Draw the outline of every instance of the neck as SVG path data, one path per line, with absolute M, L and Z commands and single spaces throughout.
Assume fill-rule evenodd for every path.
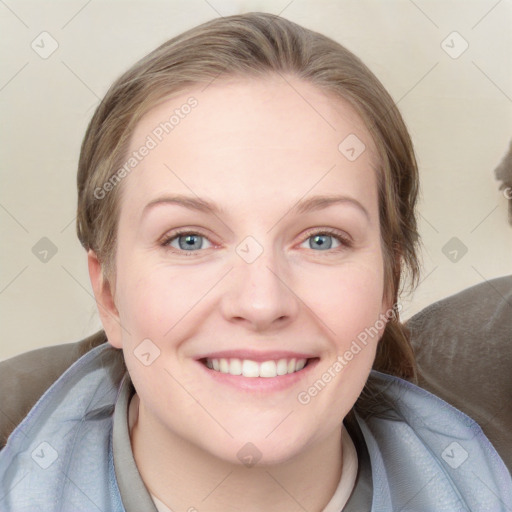
M 230 510 L 235 506 L 247 512 L 258 511 L 322 511 L 330 500 L 341 478 L 342 462 L 341 428 L 327 438 L 303 451 L 298 455 L 282 464 L 248 467 L 223 460 L 193 444 L 151 420 L 142 407 L 136 417 L 131 434 L 132 448 L 137 467 L 146 486 L 151 493 L 173 510 L 207 510 L 211 512 Z M 136 395 L 132 401 L 139 402 Z

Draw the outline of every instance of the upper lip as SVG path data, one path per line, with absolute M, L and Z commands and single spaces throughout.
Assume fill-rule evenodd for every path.
M 206 359 L 232 359 L 237 358 L 242 360 L 246 359 L 261 362 L 272 360 L 289 359 L 310 359 L 318 357 L 312 354 L 292 351 L 266 351 L 264 352 L 252 350 L 225 350 L 223 351 L 212 352 L 196 357 L 197 360 Z

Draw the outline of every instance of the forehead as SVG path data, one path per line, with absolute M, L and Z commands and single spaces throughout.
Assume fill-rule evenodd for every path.
M 370 135 L 362 120 L 346 101 L 326 94 L 313 85 L 292 77 L 271 76 L 264 79 L 234 79 L 215 81 L 207 87 L 193 87 L 161 102 L 146 114 L 137 124 L 130 142 L 129 156 L 145 147 L 150 147 L 138 161 L 123 186 L 132 206 L 145 202 L 166 191 L 178 192 L 242 202 L 247 195 L 268 198 L 270 191 L 285 189 L 290 198 L 304 196 L 310 188 L 322 193 L 343 185 L 344 192 L 361 195 L 374 186 L 377 153 Z

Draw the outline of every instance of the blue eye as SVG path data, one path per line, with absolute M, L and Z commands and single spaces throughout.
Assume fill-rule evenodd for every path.
M 173 235 L 165 240 L 163 244 L 164 246 L 168 246 L 185 251 L 192 252 L 196 250 L 208 248 L 203 246 L 204 241 L 210 243 L 207 238 L 202 235 L 198 233 L 192 232 L 178 232 Z M 175 240 L 178 244 L 178 246 L 175 245 Z
M 314 252 L 321 252 L 333 249 L 337 250 L 344 247 L 351 247 L 351 241 L 342 236 L 336 231 L 336 232 L 329 230 L 324 230 L 322 231 L 318 231 L 309 235 L 302 244 L 307 243 L 309 245 L 305 248 L 314 249 L 319 249 L 319 251 Z M 337 244 L 333 248 L 333 240 Z
M 316 247 L 322 250 L 328 250 L 332 248 L 334 237 L 328 234 L 318 234 L 310 236 L 307 240 L 311 243 L 309 243 L 309 248 L 315 248 Z

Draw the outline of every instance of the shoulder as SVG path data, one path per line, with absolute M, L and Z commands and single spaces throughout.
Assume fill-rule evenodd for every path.
M 376 495 L 375 499 L 385 510 L 391 501 L 395 510 L 406 504 L 409 509 L 446 511 L 459 510 L 461 497 L 470 510 L 499 510 L 501 502 L 512 506 L 512 479 L 503 461 L 476 422 L 438 397 L 411 383 L 399 378 L 372 371 L 369 381 L 370 397 L 375 403 L 374 409 L 364 415 L 357 416 L 370 454 L 375 491 L 388 490 Z
M 9 436 L 6 445 L 0 452 L 0 495 L 8 496 L 5 505 L 9 511 L 28 510 L 89 510 L 91 502 L 95 504 L 97 509 L 117 511 L 123 510 L 116 481 L 113 463 L 112 440 L 113 416 L 121 382 L 126 373 L 122 351 L 113 347 L 108 343 L 100 343 L 73 362 L 48 388 Z M 19 482 L 12 487 L 13 480 Z M 45 471 L 40 471 L 35 464 Z M 65 357 L 63 367 L 67 363 Z
M 78 342 L 46 347 L 27 352 L 0 362 L 0 395 L 1 399 L 0 414 L 0 449 L 4 447 L 9 435 L 23 419 L 48 388 L 76 361 L 84 354 L 96 346 L 107 341 L 104 331 L 100 331 Z

